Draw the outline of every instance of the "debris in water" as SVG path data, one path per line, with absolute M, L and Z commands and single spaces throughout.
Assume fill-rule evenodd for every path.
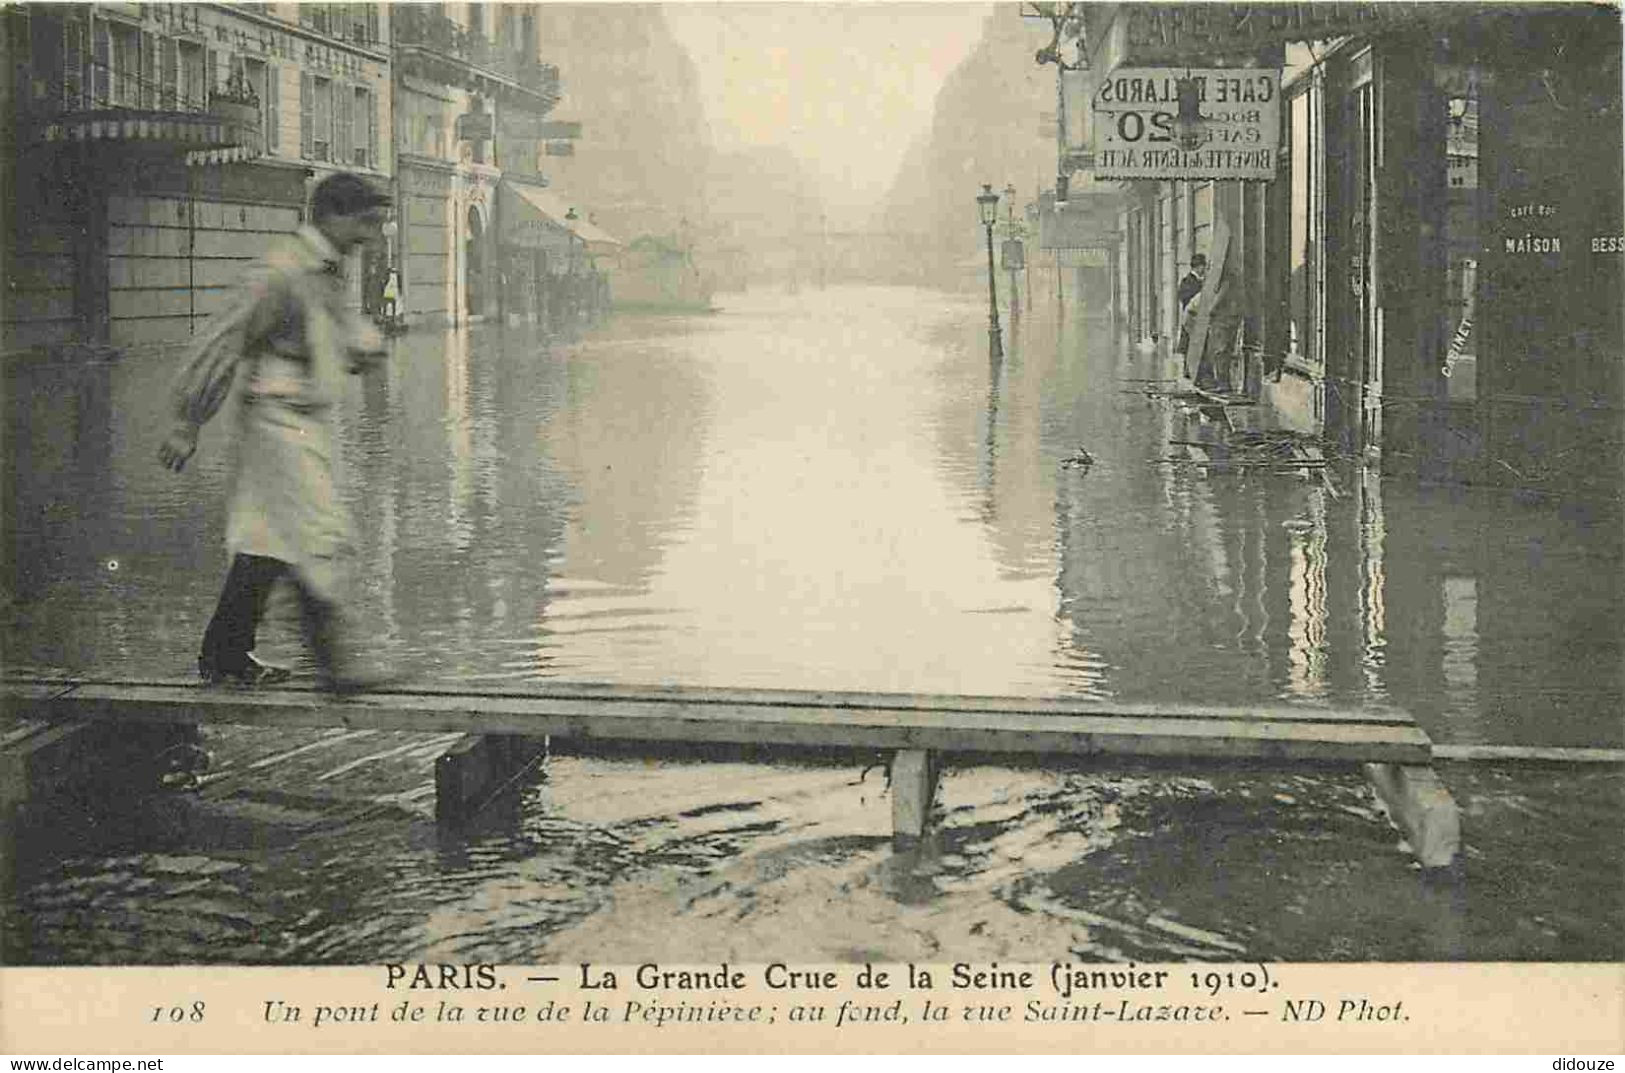
M 1091 454 L 1083 447 L 1079 446 L 1072 455 L 1062 460 L 1061 464 L 1063 468 L 1086 469 L 1094 464 L 1095 460 Z

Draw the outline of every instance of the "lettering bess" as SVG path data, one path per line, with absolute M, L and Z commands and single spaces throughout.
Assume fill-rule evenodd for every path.
M 1190 70 L 1188 76 L 1195 86 L 1201 123 L 1194 144 L 1181 145 L 1177 135 L 1178 83 L 1188 73 L 1182 68 L 1122 68 L 1109 74 L 1096 86 L 1092 103 L 1091 141 L 1097 177 L 1111 179 L 1273 179 L 1277 168 L 1280 130 L 1280 70 L 1255 68 Z

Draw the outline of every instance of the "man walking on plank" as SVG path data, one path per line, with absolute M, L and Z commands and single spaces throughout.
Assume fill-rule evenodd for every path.
M 158 451 L 162 463 L 178 473 L 196 451 L 199 428 L 218 412 L 242 370 L 237 409 L 238 431 L 228 493 L 227 546 L 233 558 L 197 660 L 205 682 L 262 685 L 287 679 L 291 672 L 258 661 L 252 652 L 269 593 L 280 577 L 289 577 L 297 590 L 304 633 L 316 665 L 320 686 L 339 694 L 381 683 L 357 677 L 343 648 L 339 626 L 342 559 L 352 548 L 350 524 L 335 489 L 334 411 L 341 401 L 346 372 L 360 372 L 383 354 L 382 338 L 375 327 L 346 308 L 342 265 L 344 256 L 365 242 L 378 242 L 389 197 L 357 174 L 336 172 L 319 182 L 312 196 L 310 221 L 277 245 L 246 279 L 232 304 L 215 316 L 189 352 L 174 387 L 174 425 Z

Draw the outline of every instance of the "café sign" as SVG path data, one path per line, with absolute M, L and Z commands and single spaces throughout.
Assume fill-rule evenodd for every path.
M 1126 180 L 1234 179 L 1268 180 L 1276 175 L 1280 136 L 1280 70 L 1267 68 L 1211 68 L 1193 69 L 1179 68 L 1119 68 L 1099 80 L 1092 98 L 1091 144 L 1096 178 Z M 1200 120 L 1193 135 L 1178 126 L 1178 83 L 1187 77 L 1194 83 Z

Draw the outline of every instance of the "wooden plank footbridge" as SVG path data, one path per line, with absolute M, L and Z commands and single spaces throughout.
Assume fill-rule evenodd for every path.
M 508 692 L 399 687 L 340 700 L 308 689 L 253 690 L 203 687 L 193 682 L 74 681 L 12 678 L 0 681 L 0 711 L 11 728 L 0 740 L 1 781 L 9 809 L 49 783 L 64 748 L 76 735 L 131 724 L 225 724 L 466 734 L 436 766 L 437 814 L 444 820 L 462 819 L 539 755 L 548 739 L 644 743 L 656 752 L 675 743 L 861 750 L 891 754 L 893 832 L 902 838 L 919 837 L 929 824 L 941 758 L 1110 758 L 1201 766 L 1362 768 L 1424 867 L 1450 865 L 1459 847 L 1459 810 L 1432 769 L 1433 743 L 1408 714 L 1392 708 L 1345 710 L 1288 706 L 1232 708 L 1020 698 L 547 683 Z

